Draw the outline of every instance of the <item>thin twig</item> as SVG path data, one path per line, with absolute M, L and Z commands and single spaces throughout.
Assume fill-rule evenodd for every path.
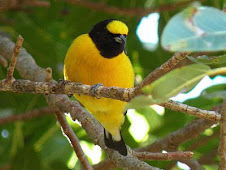
M 11 84 L 13 76 L 14 70 L 16 65 L 17 59 L 23 43 L 24 39 L 23 40 L 22 36 L 19 35 L 13 51 L 13 55 L 11 59 L 10 65 L 7 71 L 6 82 L 8 84 L 10 83 Z
M 16 0 L 9 0 L 5 1 L 3 0 L 3 2 L 0 1 L 1 2 L 0 11 L 1 12 L 12 10 L 22 10 L 26 7 L 30 6 L 31 7 L 49 7 L 50 5 L 50 3 L 46 1 L 32 0 L 33 1 L 27 0 L 22 0 L 24 1 Z
M 220 162 L 219 169 L 221 170 L 225 170 L 226 168 L 226 100 L 224 100 L 222 107 L 221 113 L 220 128 L 220 137 L 219 152 Z
M 29 120 L 36 117 L 41 116 L 48 115 L 53 113 L 53 109 L 48 107 L 45 107 L 37 109 L 30 111 L 28 111 L 28 112 L 15 115 L 13 115 L 6 117 L 0 117 L 0 125 L 6 124 L 9 123 L 20 120 L 20 121 L 24 121 Z
M 49 105 L 54 107 L 56 108 L 55 111 L 57 119 L 60 124 L 62 128 L 63 132 L 69 140 L 69 141 L 73 148 L 80 162 L 83 167 L 84 170 L 91 170 L 93 169 L 86 157 L 80 145 L 79 139 L 77 137 L 71 127 L 68 123 L 66 119 L 64 114 L 57 109 L 57 105 L 56 107 L 52 102 L 47 99 L 49 99 L 47 95 L 46 98 Z M 44 79 L 48 82 L 52 80 L 52 70 L 49 66 L 47 69 L 46 67 L 46 79 Z
M 50 2 L 45 1 L 33 0 L 34 1 L 26 0 L 28 1 L 24 1 L 24 6 L 28 5 L 26 6 L 37 7 L 49 7 L 50 6 Z
M 179 111 L 183 113 L 187 113 L 191 115 L 193 115 L 197 117 L 213 121 L 220 121 L 221 115 L 218 113 L 214 111 L 210 111 L 196 108 L 196 107 L 189 106 L 185 104 L 175 102 L 171 100 L 170 101 L 160 104 L 160 105 L 164 107 L 175 111 Z
M 164 138 L 157 140 L 153 143 L 142 148 L 139 148 L 135 150 L 140 152 L 142 151 L 157 152 L 161 152 L 162 150 L 171 151 L 175 151 L 178 147 L 178 146 L 187 141 L 197 137 L 205 130 L 213 125 L 215 122 L 203 119 L 196 119 L 198 120 L 194 120 L 185 126 L 185 127 L 171 133 L 167 136 Z
M 149 84 L 150 84 L 165 74 L 171 70 L 182 60 L 188 55 L 191 53 L 183 52 L 185 53 L 175 53 L 174 56 L 173 56 L 166 62 L 159 67 L 157 68 L 146 77 L 136 88 L 135 93 L 139 92 L 141 88 Z
M 218 148 L 214 148 L 213 150 L 208 153 L 204 154 L 201 158 L 199 158 L 198 162 L 201 164 L 209 165 L 214 164 L 216 165 L 220 163 L 216 160 L 218 159 L 213 159 L 216 158 L 216 157 L 218 153 Z
M 163 161 L 167 161 L 183 159 L 191 159 L 193 155 L 193 152 L 188 151 L 184 152 L 178 151 L 179 152 L 175 152 L 159 153 L 142 152 L 134 152 L 134 157 L 135 155 L 138 159 L 142 160 Z
M 57 119 L 61 126 L 64 133 L 68 138 L 70 143 L 74 149 L 77 156 L 80 162 L 83 167 L 84 170 L 91 170 L 93 169 L 86 157 L 79 143 L 79 140 L 70 126 L 67 122 L 67 121 L 64 114 L 58 110 L 55 111 L 57 118 Z
M 116 14 L 126 16 L 134 16 L 139 17 L 147 15 L 154 12 L 169 11 L 173 11 L 178 8 L 186 6 L 196 0 L 193 0 L 182 2 L 175 3 L 163 5 L 161 6 L 148 9 L 138 8 L 129 9 L 116 7 L 114 6 L 109 6 L 103 2 L 93 2 L 86 0 L 83 1 L 79 0 L 63 0 L 66 1 L 68 3 L 78 5 L 87 8 L 97 11 L 102 11 L 106 13 L 112 14 Z M 200 0 L 202 1 L 204 0 Z
M 46 67 L 46 80 L 44 81 L 49 82 L 52 80 L 52 70 L 49 66 L 47 69 Z
M 191 151 L 203 146 L 209 142 L 211 140 L 219 137 L 219 131 L 218 131 L 216 132 L 212 135 L 210 136 L 206 136 L 202 138 L 202 139 L 197 141 L 187 148 L 185 149 Z
M 6 59 L 1 55 L 0 56 L 0 64 L 2 64 L 5 69 L 8 65 L 8 63 Z

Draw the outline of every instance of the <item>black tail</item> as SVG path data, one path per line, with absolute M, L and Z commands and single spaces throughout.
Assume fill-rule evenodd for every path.
M 126 156 L 127 154 L 127 149 L 121 134 L 121 133 L 120 131 L 121 139 L 122 140 L 118 141 L 113 140 L 112 135 L 109 133 L 104 129 L 104 137 L 105 145 L 109 148 L 113 149 L 117 151 L 122 155 Z

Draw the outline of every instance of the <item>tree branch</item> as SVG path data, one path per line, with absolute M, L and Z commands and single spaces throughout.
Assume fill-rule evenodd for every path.
M 160 104 L 160 105 L 164 107 L 172 110 L 177 111 L 184 113 L 185 113 L 201 118 L 213 121 L 220 121 L 221 115 L 218 113 L 214 111 L 209 111 L 201 109 L 199 109 L 195 107 L 189 106 L 185 104 L 175 102 L 171 100 L 170 101 Z
M 62 128 L 63 133 L 64 133 L 67 138 L 69 142 L 72 146 L 80 162 L 83 167 L 83 169 L 88 170 L 93 170 L 93 169 L 86 157 L 80 145 L 79 139 L 77 137 L 71 127 L 68 123 L 66 119 L 64 114 L 63 113 L 58 110 L 60 109 L 55 109 L 55 113 L 58 121 Z M 46 81 L 49 82 L 52 80 L 52 69 L 48 67 L 47 69 L 46 67 Z M 48 103 L 50 107 L 58 108 L 52 102 L 52 101 L 47 100 L 49 99 L 48 96 L 45 96 Z
M 55 111 L 57 119 L 62 128 L 63 133 L 65 134 L 73 148 L 80 162 L 83 167 L 84 170 L 91 170 L 93 169 L 86 157 L 79 143 L 80 143 L 78 138 L 77 137 L 69 124 L 68 124 L 64 114 L 62 113 L 58 110 Z
M 185 57 L 191 53 L 183 52 L 185 53 L 175 53 L 174 56 L 173 56 L 166 62 L 159 67 L 157 68 L 146 77 L 136 88 L 135 93 L 140 93 L 140 89 L 145 86 L 152 83 L 153 82 L 171 70 L 182 60 L 185 58 L 187 58 Z
M 226 168 L 226 100 L 224 100 L 222 107 L 221 114 L 222 118 L 221 116 L 220 125 L 220 137 L 219 152 L 220 162 L 219 169 L 221 170 L 225 170 Z
M 164 150 L 168 151 L 169 152 L 173 152 L 177 150 L 178 146 L 184 143 L 189 140 L 193 139 L 199 136 L 200 136 L 200 134 L 208 128 L 212 126 L 215 122 L 203 119 L 196 119 L 198 120 L 194 120 L 185 126 L 185 127 L 171 133 L 167 136 L 161 139 L 156 140 L 155 142 L 151 144 L 144 147 L 135 149 L 136 152 L 160 152 L 160 153 Z M 102 164 L 102 162 L 94 166 L 99 167 L 107 167 L 108 163 L 112 166 L 111 160 L 105 160 Z M 191 160 L 191 162 L 186 161 L 186 163 L 190 164 L 192 166 L 198 165 L 197 161 L 193 160 Z M 184 160 L 179 160 L 182 162 L 184 162 Z
M 22 0 L 24 1 L 16 0 L 9 0 L 5 1 L 3 0 L 3 3 L 1 0 L 0 12 L 12 10 L 21 10 L 28 6 L 35 7 L 33 6 L 40 7 L 49 7 L 50 5 L 50 3 L 46 1 L 32 0 L 33 1 L 29 0 Z
M 106 148 L 103 141 L 103 129 L 100 125 L 88 112 L 81 108 L 79 104 L 72 101 L 68 99 L 67 95 L 56 95 L 50 94 L 49 88 L 54 93 L 61 88 L 61 91 L 72 90 L 67 85 L 71 83 L 74 88 L 82 91 L 81 94 L 86 94 L 93 95 L 90 90 L 91 87 L 87 85 L 83 85 L 70 82 L 66 82 L 56 83 L 55 81 L 49 82 L 43 82 L 44 81 L 49 81 L 52 79 L 49 75 L 51 71 L 50 69 L 44 69 L 36 65 L 36 64 L 32 57 L 27 53 L 25 49 L 22 49 L 18 59 L 18 62 L 16 66 L 22 77 L 32 80 L 21 80 L 17 81 L 17 80 L 12 83 L 11 90 L 17 91 L 16 89 L 27 87 L 28 92 L 40 91 L 33 87 L 45 85 L 46 87 L 42 89 L 43 94 L 48 94 L 48 102 L 53 103 L 60 112 L 70 112 L 71 116 L 74 120 L 77 119 L 82 123 L 83 127 L 87 132 L 88 136 L 94 141 L 94 143 L 99 145 L 105 150 L 107 154 L 114 162 L 118 167 L 121 167 L 137 169 L 157 169 L 139 160 L 130 154 L 125 158 L 115 151 L 110 149 Z M 164 148 L 164 150 L 173 151 L 182 143 L 188 140 L 197 136 L 204 130 L 214 123 L 216 123 L 206 120 L 201 120 L 201 119 L 192 122 L 184 128 L 172 133 L 167 137 L 157 141 L 151 145 L 143 148 L 139 149 L 139 151 L 152 151 L 156 152 L 156 148 L 160 153 Z M 125 101 L 129 101 L 132 97 L 134 88 L 128 89 L 120 89 L 116 87 L 104 87 L 100 86 L 96 91 L 97 97 L 106 95 L 112 98 L 120 98 Z M 201 111 L 205 113 L 205 118 L 216 121 L 220 119 L 220 115 L 210 112 L 199 109 L 200 110 L 195 110 L 191 107 L 186 105 L 181 105 L 170 101 L 169 103 L 164 103 L 165 107 L 175 110 L 181 111 L 193 114 L 197 112 L 199 116 Z M 14 45 L 11 41 L 4 37 L 0 38 L 0 53 L 4 56 L 10 59 L 11 58 L 10 51 Z M 4 89 L 4 81 L 0 81 L 0 89 Z M 77 92 L 71 91 L 71 95 Z M 119 92 L 120 97 L 116 97 Z M 23 85 L 25 86 L 20 86 L 21 81 Z M 33 82 L 32 81 L 42 81 L 40 82 Z M 145 79 L 149 81 L 151 79 Z M 128 147 L 129 151 L 131 149 Z M 207 116 L 209 113 L 209 117 Z
M 13 75 L 15 67 L 17 60 L 17 58 L 21 49 L 24 39 L 23 40 L 22 36 L 19 35 L 17 39 L 17 41 L 14 47 L 13 54 L 13 56 L 12 56 L 10 64 L 7 70 L 7 74 L 5 82 L 8 86 L 10 86 L 13 80 Z
M 115 165 L 113 161 L 109 159 L 105 159 L 107 160 L 104 160 L 97 164 L 93 165 L 93 169 L 96 170 L 110 170 L 116 167 L 115 166 Z
M 96 119 L 83 108 L 82 108 L 78 102 L 70 101 L 66 95 L 48 95 L 48 101 L 55 102 L 54 105 L 58 107 L 61 112 L 70 112 L 70 114 L 72 118 L 72 120 L 78 120 L 81 122 L 82 126 L 86 131 L 89 137 L 93 140 L 94 144 L 98 144 L 107 154 L 109 158 L 113 160 L 117 167 L 133 169 L 155 169 L 159 169 L 157 168 L 151 167 L 151 166 L 139 160 L 135 157 L 130 154 L 129 155 L 125 157 L 119 154 L 117 151 L 107 148 L 104 143 L 103 136 L 103 129 L 102 127 Z M 131 152 L 131 150 L 127 145 L 127 149 Z
M 169 11 L 173 11 L 178 8 L 186 6 L 196 0 L 193 0 L 182 2 L 175 3 L 163 5 L 158 7 L 148 9 L 138 8 L 128 9 L 111 6 L 109 6 L 103 2 L 93 2 L 85 0 L 84 1 L 78 0 L 63 0 L 66 2 L 72 4 L 81 6 L 92 10 L 104 12 L 110 14 L 116 14 L 126 16 L 136 16 L 141 17 L 149 14 L 154 12 Z M 200 0 L 202 1 L 204 0 Z
M 215 122 L 203 119 L 196 119 L 198 120 L 194 120 L 185 126 L 185 127 L 171 133 L 166 137 L 155 141 L 155 142 L 145 147 L 136 149 L 136 151 L 142 152 L 141 151 L 157 152 L 161 152 L 162 150 L 171 151 L 175 151 L 178 147 L 178 146 L 187 141 L 197 137 L 198 136 L 205 130 L 213 125 Z
M 134 96 L 139 95 L 133 91 L 139 92 L 138 88 L 153 81 L 152 77 L 151 74 L 142 82 L 143 85 L 138 86 L 134 88 L 128 89 L 123 89 L 116 87 L 105 87 L 101 86 L 96 90 L 94 95 L 90 85 L 84 85 L 77 83 L 64 81 L 64 82 L 58 84 L 55 82 L 44 82 L 46 78 L 46 70 L 37 66 L 35 62 L 31 56 L 27 53 L 25 49 L 22 49 L 19 59 L 23 60 L 23 62 L 19 61 L 20 64 L 16 66 L 22 77 L 29 80 L 16 80 L 12 85 L 10 91 L 19 92 L 19 91 L 24 92 L 32 92 L 45 94 L 49 94 L 53 93 L 58 94 L 73 94 L 75 93 L 89 95 L 99 97 L 103 97 L 121 100 L 123 101 L 127 101 L 131 100 Z M 184 104 L 180 104 L 175 102 L 170 101 L 162 104 L 161 105 L 170 109 L 187 113 L 198 117 L 207 119 L 212 120 L 220 120 L 220 116 L 217 112 L 204 110 L 195 108 Z M 168 71 L 173 67 L 183 58 L 188 54 L 186 53 L 177 53 L 173 58 L 164 64 L 158 69 L 156 69 L 152 75 L 155 75 L 155 79 L 164 74 Z M 11 55 L 11 51 L 14 44 L 6 37 L 1 36 L 0 43 L 0 53 L 4 56 L 10 59 Z M 0 81 L 0 91 L 6 91 L 4 84 L 4 82 Z M 163 73 L 160 68 L 165 68 Z M 20 66 L 24 66 L 26 69 L 25 70 Z M 34 81 L 38 82 L 32 82 L 28 81 L 30 80 Z
M 9 123 L 20 120 L 24 121 L 40 116 L 48 115 L 53 113 L 53 109 L 48 107 L 45 107 L 37 109 L 31 111 L 25 112 L 27 113 L 22 113 L 17 115 L 13 115 L 6 117 L 0 117 L 0 125 L 1 125 Z
M 84 84 L 74 82 L 66 81 L 58 82 L 60 83 L 54 82 L 36 82 L 28 80 L 16 80 L 10 85 L 12 86 L 7 86 L 5 85 L 5 81 L 0 81 L 0 91 L 9 91 L 17 93 L 26 93 L 47 94 L 66 94 L 71 95 L 76 93 L 78 94 L 82 94 L 91 96 L 96 97 L 103 97 L 121 100 L 123 101 L 127 101 L 131 100 L 134 96 L 134 88 L 128 88 L 108 87 L 100 86 L 95 90 L 95 94 L 93 91 L 92 86 Z
M 135 92 L 137 87 L 133 88 L 128 88 L 108 87 L 100 86 L 96 89 L 94 94 L 92 87 L 92 86 L 74 82 L 64 81 L 59 83 L 53 82 L 35 82 L 28 80 L 16 80 L 12 82 L 11 86 L 9 86 L 5 85 L 5 81 L 0 81 L 0 91 L 9 91 L 17 93 L 25 93 L 48 94 L 66 94 L 71 95 L 76 93 L 79 94 L 87 95 L 100 98 L 101 97 L 110 98 L 128 102 L 129 101 L 136 96 Z M 179 111 L 183 113 L 185 113 L 201 118 L 213 121 L 219 121 L 221 116 L 220 114 L 214 111 L 210 111 L 196 108 L 196 107 L 189 106 L 185 104 L 178 103 L 171 100 L 170 101 L 160 104 L 158 104 L 162 106 L 170 109 L 175 111 Z
M 135 157 L 130 154 L 125 157 L 121 155 L 116 151 L 108 148 L 104 145 L 103 134 L 103 128 L 92 115 L 91 115 L 83 108 L 76 102 L 72 101 L 65 95 L 55 95 L 51 94 L 47 96 L 48 100 L 47 101 L 55 106 L 61 112 L 69 112 L 73 120 L 77 120 L 80 121 L 83 127 L 86 131 L 89 137 L 93 140 L 94 144 L 97 144 L 103 148 L 107 154 L 114 162 L 118 167 L 133 169 L 144 169 L 144 170 L 148 169 L 155 170 L 160 169 L 151 166 L 144 162 L 139 160 Z M 18 58 L 16 67 L 20 74 L 24 79 L 29 79 L 33 81 L 42 81 L 42 82 L 46 80 L 46 70 L 38 66 L 30 55 L 26 51 L 24 48 L 22 48 Z M 8 38 L 0 36 L 0 54 L 9 59 L 11 58 L 11 51 L 14 45 Z M 129 148 L 128 146 L 128 150 L 132 150 Z
M 201 164 L 205 164 L 205 165 L 209 164 L 209 165 L 213 164 L 217 165 L 219 162 L 215 159 L 213 159 L 217 156 L 218 152 L 218 150 L 219 149 L 215 148 L 213 150 L 208 153 L 204 155 L 200 158 L 199 158 L 198 162 Z
M 0 64 L 2 64 L 5 69 L 8 65 L 8 62 L 7 61 L 4 57 L 0 55 Z
M 191 151 L 192 151 L 198 148 L 203 146 L 211 140 L 219 137 L 219 133 L 220 134 L 218 130 L 217 132 L 216 132 L 212 135 L 210 136 L 206 136 L 202 138 L 202 139 L 197 141 L 187 148 L 185 149 Z
M 142 152 L 134 152 L 134 157 L 135 155 L 138 159 L 142 160 L 163 161 L 167 161 L 183 159 L 191 159 L 193 155 L 193 152 L 187 151 L 185 152 L 174 152 L 162 153 L 158 153 Z

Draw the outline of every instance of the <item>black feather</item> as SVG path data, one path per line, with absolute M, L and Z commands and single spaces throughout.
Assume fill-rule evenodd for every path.
M 104 137 L 105 145 L 109 148 L 113 149 L 119 152 L 121 155 L 126 156 L 127 154 L 127 149 L 124 141 L 122 137 L 121 133 L 120 131 L 121 139 L 120 141 L 114 141 L 111 134 L 107 132 L 106 131 L 104 128 Z
M 112 22 L 115 19 L 110 19 L 99 22 L 95 25 L 94 26 L 90 32 L 89 35 L 99 51 L 102 56 L 109 59 L 117 56 L 123 52 L 124 50 L 125 52 L 125 43 L 120 43 L 116 42 L 114 38 L 119 36 L 119 34 L 113 34 L 108 31 L 106 27 L 108 23 Z

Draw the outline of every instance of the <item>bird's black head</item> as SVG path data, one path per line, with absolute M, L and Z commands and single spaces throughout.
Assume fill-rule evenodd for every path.
M 95 25 L 90 32 L 89 35 L 93 41 L 100 52 L 101 55 L 106 58 L 111 58 L 115 57 L 120 54 L 124 51 L 126 53 L 125 47 L 126 43 L 126 37 L 128 33 L 128 27 L 122 22 L 118 20 L 110 19 L 99 22 Z

